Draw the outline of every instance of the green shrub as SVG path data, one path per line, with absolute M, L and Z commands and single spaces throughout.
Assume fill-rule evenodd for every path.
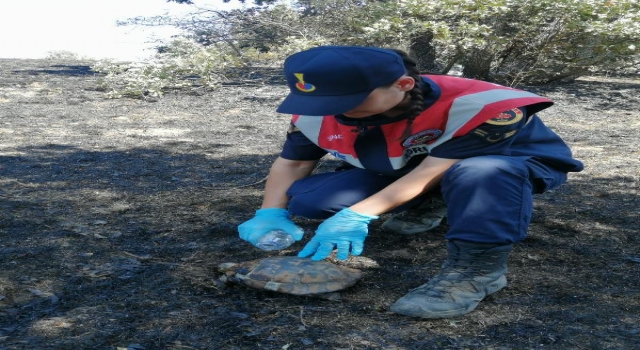
M 197 89 L 214 89 L 227 79 L 226 74 L 231 72 L 231 68 L 243 65 L 240 58 L 227 47 L 223 45 L 204 46 L 186 38 L 179 38 L 171 42 L 164 47 L 162 53 L 158 53 L 154 58 L 146 62 L 126 63 L 104 60 L 98 61 L 92 67 L 93 71 L 104 74 L 99 80 L 99 87 L 107 92 L 107 96 L 111 98 L 129 97 L 138 98 L 156 98 L 160 96 L 166 91 L 172 89 L 192 90 Z
M 462 76 L 498 82 L 508 85 L 536 84 L 571 80 L 583 75 L 596 72 L 617 73 L 638 73 L 640 66 L 640 2 L 635 0 L 409 0 L 364 2 L 355 0 L 299 0 L 230 11 L 201 11 L 189 19 L 171 23 L 186 31 L 189 38 L 182 38 L 169 43 L 152 61 L 128 65 L 102 61 L 96 64 L 92 69 L 105 74 L 100 83 L 111 97 L 131 96 L 140 98 L 157 97 L 169 89 L 192 89 L 213 88 L 242 71 L 241 67 L 280 65 L 287 55 L 318 45 L 367 45 L 405 49 L 417 58 L 421 70 L 450 75 L 454 67 L 461 67 Z M 158 18 L 148 20 L 156 24 Z

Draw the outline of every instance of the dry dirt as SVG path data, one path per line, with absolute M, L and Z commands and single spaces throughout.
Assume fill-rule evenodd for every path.
M 640 79 L 588 78 L 570 84 L 529 88 L 558 102 L 540 116 L 567 140 L 587 170 L 573 175 L 564 187 L 536 198 L 536 216 L 528 238 L 516 246 L 510 258 L 509 287 L 483 301 L 476 311 L 458 319 L 420 320 L 391 314 L 387 308 L 395 300 L 436 273 L 445 256 L 443 237 L 445 226 L 430 234 L 405 237 L 383 235 L 374 223 L 362 258 L 348 260 L 346 265 L 363 269 L 365 278 L 343 293 L 341 302 L 294 296 L 219 284 L 217 264 L 275 255 L 294 255 L 302 243 L 280 253 L 262 252 L 239 240 L 234 227 L 251 216 L 260 203 L 263 180 L 282 143 L 289 117 L 273 112 L 287 89 L 277 80 L 226 85 L 217 91 L 198 94 L 170 93 L 156 102 L 105 99 L 86 63 L 37 60 L 0 60 L 0 349 L 411 349 L 640 349 L 640 241 L 638 230 L 640 155 Z M 299 222 L 311 233 L 317 222 Z M 333 163 L 330 159 L 319 170 L 329 170 Z

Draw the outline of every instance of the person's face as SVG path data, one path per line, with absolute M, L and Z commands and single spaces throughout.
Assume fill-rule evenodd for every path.
M 350 118 L 362 118 L 377 114 L 389 114 L 390 117 L 400 113 L 407 96 L 406 92 L 410 90 L 414 87 L 415 83 L 414 79 L 405 75 L 389 86 L 380 87 L 372 91 L 368 97 L 359 105 L 352 109 L 342 114 Z

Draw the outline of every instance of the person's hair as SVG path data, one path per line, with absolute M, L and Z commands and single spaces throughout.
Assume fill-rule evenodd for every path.
M 407 119 L 407 124 L 400 139 L 404 139 L 410 136 L 411 132 L 411 126 L 414 120 L 424 109 L 424 94 L 430 91 L 425 91 L 425 89 L 429 89 L 428 85 L 424 85 L 420 76 L 420 72 L 417 66 L 417 62 L 403 50 L 395 49 L 390 49 L 399 55 L 402 59 L 406 70 L 406 75 L 413 78 L 415 80 L 415 84 L 412 90 L 408 91 L 411 102 L 411 106 L 410 110 L 412 113 Z

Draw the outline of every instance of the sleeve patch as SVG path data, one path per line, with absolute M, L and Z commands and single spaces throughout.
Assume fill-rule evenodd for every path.
M 501 113 L 499 115 L 486 121 L 487 124 L 496 125 L 509 125 L 514 124 L 522 120 L 525 114 L 519 108 L 515 108 Z

